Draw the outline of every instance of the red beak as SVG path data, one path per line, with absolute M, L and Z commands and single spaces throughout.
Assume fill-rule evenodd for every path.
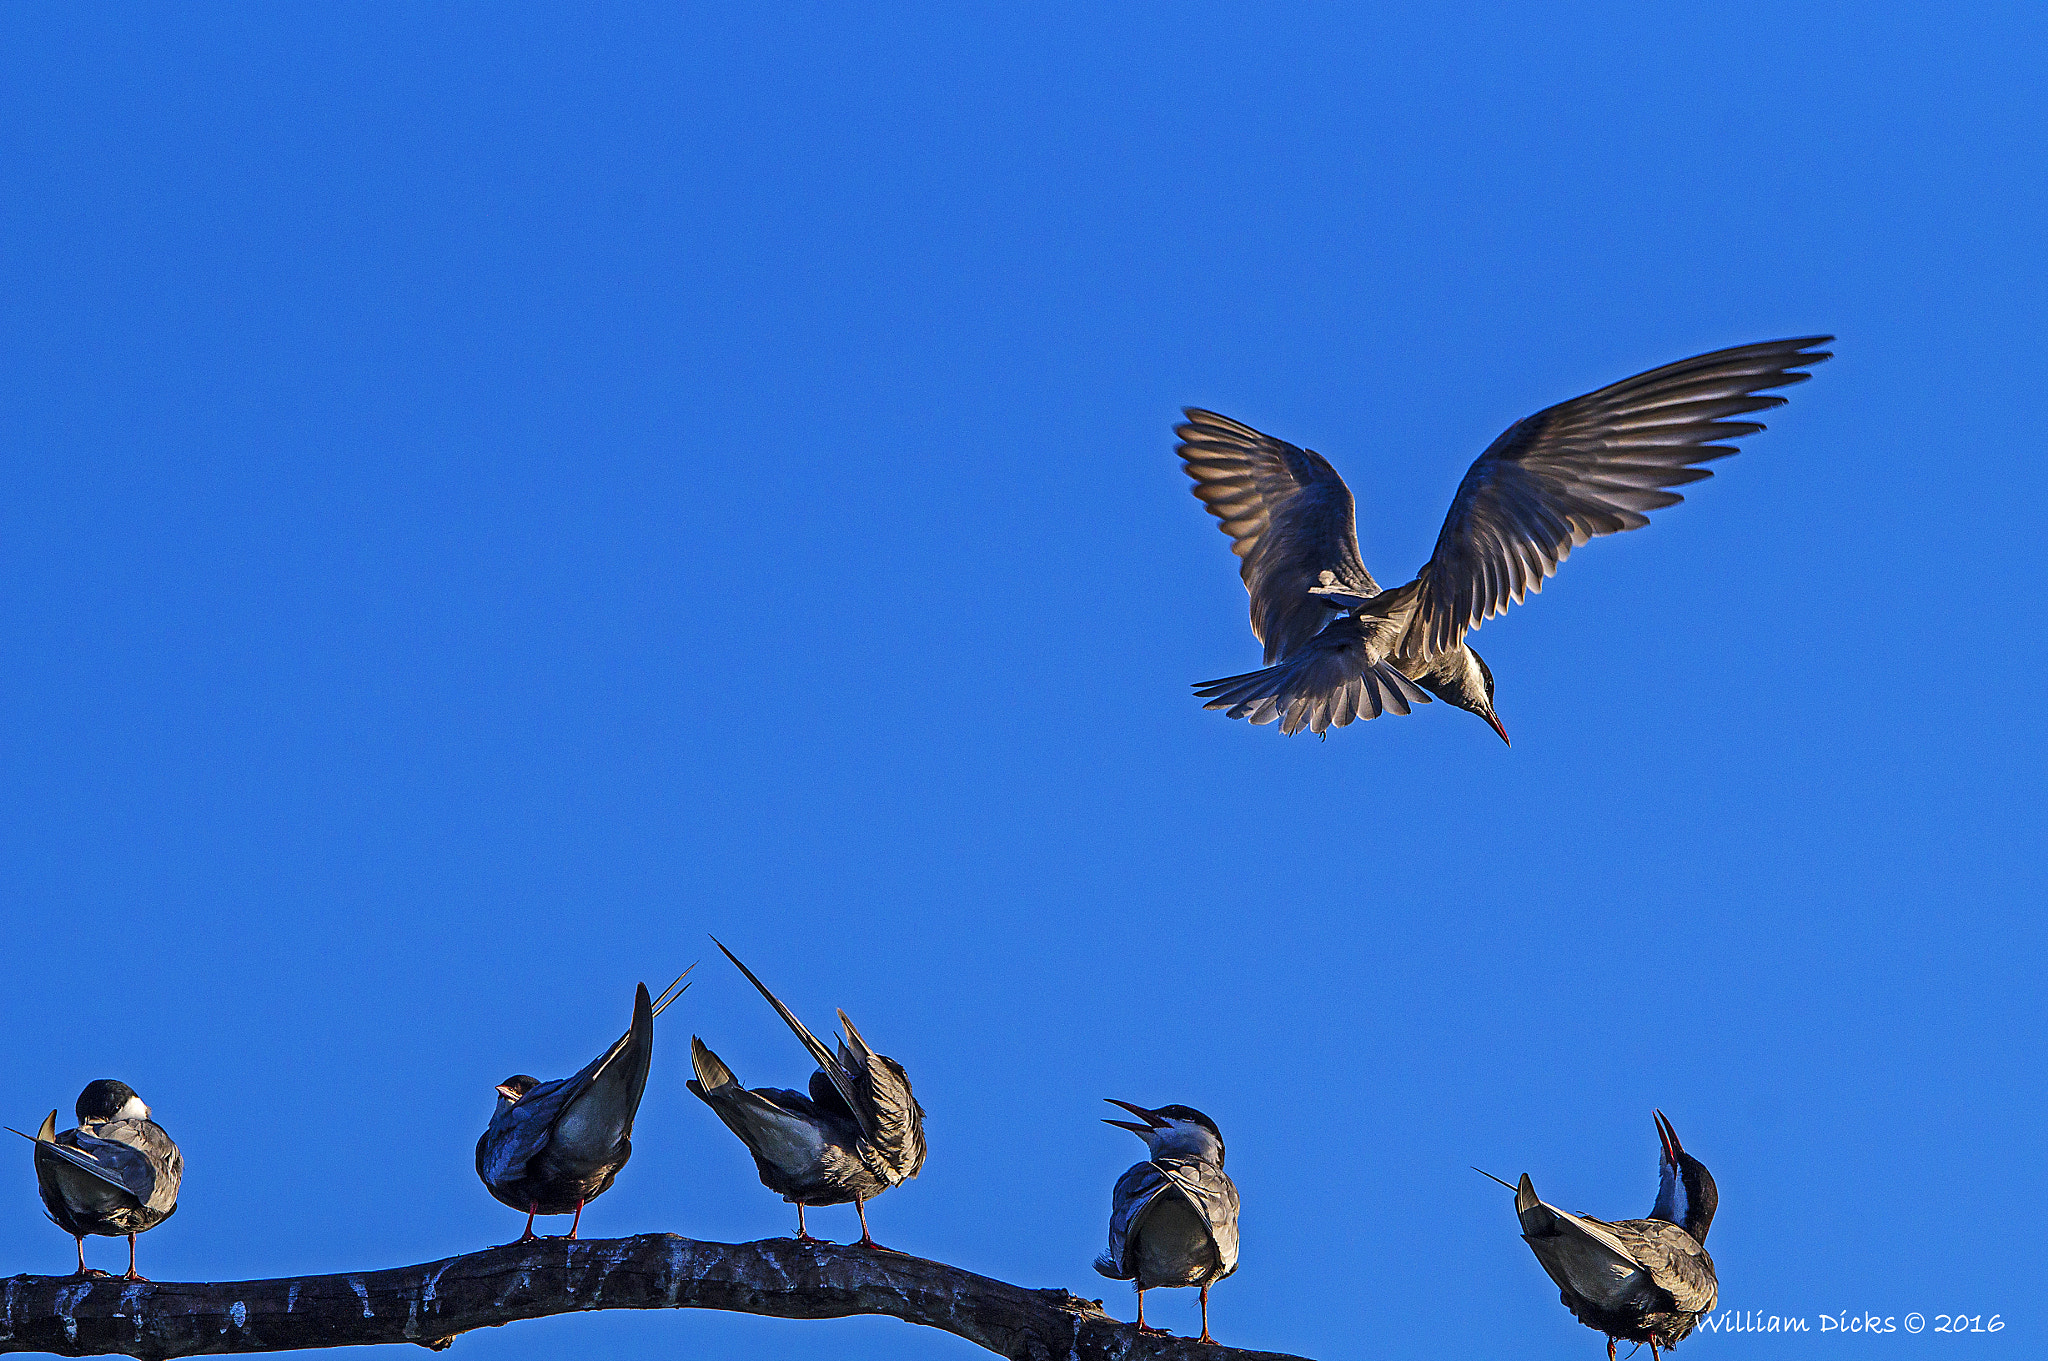
M 1140 1117 L 1146 1123 L 1140 1124 L 1106 1118 L 1103 1122 L 1132 1132 L 1142 1136 L 1155 1129 L 1164 1127 L 1167 1123 L 1153 1112 L 1139 1106 L 1113 1098 L 1105 1098 L 1109 1102 Z
M 1496 715 L 1490 711 L 1484 715 L 1485 719 L 1501 738 L 1503 742 L 1511 747 L 1512 744 L 1504 727 Z
M 1663 1160 L 1676 1167 L 1682 1149 L 1675 1131 L 1668 1119 L 1659 1109 L 1652 1113 L 1659 1132 Z

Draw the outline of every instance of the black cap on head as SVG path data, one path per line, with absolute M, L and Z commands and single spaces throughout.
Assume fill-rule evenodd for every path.
M 1189 1106 L 1174 1104 L 1155 1109 L 1154 1114 L 1169 1120 L 1176 1120 L 1190 1122 L 1204 1127 L 1222 1143 L 1222 1136 L 1214 1121 L 1201 1112 Z
M 75 1105 L 75 1115 L 81 1123 L 113 1119 L 130 1100 L 136 1099 L 137 1094 L 125 1083 L 112 1079 L 99 1079 L 88 1084 L 81 1093 Z

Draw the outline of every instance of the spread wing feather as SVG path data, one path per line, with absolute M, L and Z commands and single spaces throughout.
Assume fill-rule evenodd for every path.
M 1739 452 L 1730 442 L 1763 430 L 1759 422 L 1729 419 L 1782 405 L 1785 398 L 1758 394 L 1808 380 L 1807 369 L 1831 356 L 1813 348 L 1833 338 L 1819 335 L 1725 349 L 1666 365 L 1544 410 L 1513 424 L 1473 463 L 1459 487 L 1430 560 L 1420 574 L 1424 589 L 1416 624 L 1428 654 L 1448 652 L 1465 634 L 1537 590 L 1573 549 L 1595 537 L 1643 527 L 1649 512 L 1683 500 L 1673 488 L 1712 476 L 1701 464 Z
M 1177 450 L 1194 485 L 1192 491 L 1218 519 L 1241 559 L 1241 575 L 1250 597 L 1251 627 L 1265 647 L 1265 662 L 1270 665 L 1308 643 L 1331 617 L 1332 609 L 1308 593 L 1319 584 L 1370 598 L 1380 590 L 1362 562 L 1357 540 L 1353 497 L 1344 481 L 1326 459 L 1212 412 L 1188 407 Z

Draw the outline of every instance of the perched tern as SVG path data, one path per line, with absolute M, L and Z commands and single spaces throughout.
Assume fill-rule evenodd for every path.
M 687 970 L 655 1000 L 638 984 L 631 1027 L 594 1061 L 572 1077 L 546 1082 L 521 1073 L 497 1085 L 497 1107 L 476 1148 L 476 1171 L 495 1199 L 529 1215 L 519 1243 L 534 1240 L 533 1221 L 537 1214 L 574 1214 L 567 1238 L 575 1239 L 583 1206 L 609 1188 L 632 1154 L 630 1136 L 648 1077 L 652 1054 L 654 1018 L 688 988 Z
M 1607 1335 L 1609 1361 L 1614 1359 L 1616 1339 L 1650 1344 L 1654 1361 L 1660 1348 L 1670 1348 L 1693 1331 L 1699 1318 L 1713 1310 L 1718 1295 L 1715 1268 L 1703 1245 L 1718 1204 L 1717 1186 L 1705 1167 L 1683 1149 L 1669 1120 L 1659 1111 L 1653 1113 L 1661 1144 L 1659 1195 L 1648 1218 L 1607 1222 L 1563 1211 L 1538 1199 L 1526 1172 L 1517 1186 L 1483 1173 L 1513 1191 L 1524 1239 L 1561 1291 L 1561 1300 L 1582 1324 Z
M 688 1085 L 752 1152 L 762 1184 L 799 1208 L 799 1240 L 808 1240 L 804 1208 L 854 1203 L 863 1230 L 859 1245 L 879 1249 L 865 1221 L 865 1202 L 917 1175 L 926 1158 L 923 1117 L 902 1064 L 871 1049 L 842 1009 L 838 1014 L 845 1032 L 835 1055 L 742 963 L 714 937 L 714 942 L 778 1012 L 819 1066 L 809 1081 L 809 1095 L 783 1089 L 742 1087 L 728 1067 L 697 1036 L 692 1038 L 693 1079 Z
M 51 1220 L 77 1241 L 77 1275 L 104 1275 L 86 1268 L 82 1244 L 87 1234 L 128 1238 L 129 1262 L 124 1279 L 143 1280 L 135 1266 L 135 1237 L 174 1214 L 182 1175 L 182 1154 L 174 1141 L 152 1118 L 150 1109 L 125 1082 L 102 1078 L 86 1085 L 74 1106 L 78 1127 L 58 1133 L 53 1109 L 32 1139 L 39 1192 Z
M 1180 1104 L 1152 1110 L 1111 1098 L 1110 1102 L 1137 1116 L 1142 1123 L 1109 1119 L 1104 1122 L 1137 1134 L 1147 1145 L 1149 1159 L 1126 1170 L 1114 1187 L 1107 1249 L 1094 1263 L 1096 1271 L 1109 1278 L 1133 1281 L 1137 1296 L 1137 1328 L 1144 1333 L 1165 1332 L 1145 1325 L 1143 1292 L 1154 1287 L 1199 1287 L 1202 1323 L 1201 1342 L 1213 1343 L 1208 1324 L 1208 1288 L 1233 1273 L 1238 1265 L 1238 1191 L 1224 1170 L 1225 1150 L 1218 1126 L 1204 1113 Z

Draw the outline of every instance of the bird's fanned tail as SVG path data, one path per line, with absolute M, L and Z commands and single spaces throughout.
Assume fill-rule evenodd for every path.
M 1196 695 L 1208 701 L 1204 708 L 1225 710 L 1228 717 L 1248 719 L 1253 725 L 1280 721 L 1282 734 L 1291 735 L 1305 728 L 1317 734 L 1389 712 L 1406 716 L 1413 706 L 1432 702 L 1429 695 L 1385 661 L 1370 661 L 1364 648 L 1340 643 L 1330 646 L 1311 645 L 1288 660 L 1262 670 L 1200 683 L 1195 688 Z

